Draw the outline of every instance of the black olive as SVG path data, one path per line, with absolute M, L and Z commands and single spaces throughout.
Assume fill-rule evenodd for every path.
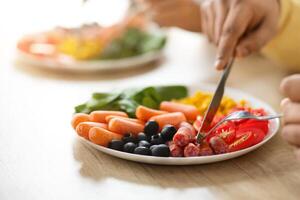
M 135 149 L 133 153 L 135 154 L 144 155 L 151 155 L 151 153 L 150 149 L 142 146 L 140 146 L 136 148 Z
M 159 130 L 159 126 L 157 122 L 155 121 L 148 121 L 145 125 L 144 130 L 144 132 L 147 136 L 151 136 L 157 134 Z
M 166 141 L 169 141 L 173 139 L 173 137 L 177 131 L 177 130 L 174 126 L 170 125 L 167 125 L 162 129 L 161 134 L 162 138 Z
M 137 138 L 135 137 L 131 134 L 125 134 L 123 137 L 123 139 L 124 143 L 133 142 L 133 143 L 137 143 Z
M 149 142 L 145 140 L 143 140 L 139 142 L 138 146 L 144 146 L 142 147 L 150 148 L 150 146 L 151 146 Z
M 149 149 L 152 151 L 152 149 L 158 146 L 159 145 L 151 145 Z
M 170 155 L 170 150 L 168 146 L 164 144 L 159 144 L 161 145 L 158 145 L 152 148 L 151 151 L 152 155 L 154 156 L 165 157 L 169 157 Z
M 115 150 L 122 151 L 123 151 L 124 143 L 122 140 L 113 140 L 109 143 L 108 147 Z
M 124 151 L 128 153 L 133 153 L 135 148 L 138 146 L 136 144 L 132 142 L 129 142 L 125 144 L 123 150 Z
M 137 137 L 138 141 L 140 141 L 145 140 L 149 142 L 151 139 L 151 137 L 149 137 L 144 133 L 142 132 L 138 134 Z
M 164 141 L 161 136 L 161 134 L 155 134 L 157 135 L 153 135 L 151 138 L 151 144 L 154 145 L 163 144 L 164 142 Z

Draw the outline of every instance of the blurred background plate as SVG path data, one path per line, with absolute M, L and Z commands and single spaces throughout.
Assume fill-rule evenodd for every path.
M 19 63 L 41 68 L 49 69 L 58 71 L 81 72 L 92 72 L 112 70 L 125 69 L 135 67 L 143 67 L 147 64 L 158 60 L 162 58 L 164 49 L 167 44 L 165 44 L 160 50 L 150 51 L 146 53 L 135 56 L 117 59 L 108 59 L 102 60 L 98 59 L 88 60 L 76 60 L 69 56 L 62 55 L 58 57 L 53 58 L 44 56 L 45 57 L 41 57 L 28 53 L 17 48 L 16 56 L 15 60 Z M 147 26 L 147 32 L 152 33 L 159 35 L 166 36 L 165 30 L 160 29 L 156 24 L 152 23 Z

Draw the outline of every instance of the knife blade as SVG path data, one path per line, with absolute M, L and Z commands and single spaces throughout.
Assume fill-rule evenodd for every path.
M 234 61 L 234 58 L 232 58 L 228 63 L 226 67 L 223 72 L 222 76 L 219 82 L 215 92 L 208 108 L 203 119 L 202 125 L 198 131 L 197 136 L 197 143 L 199 143 L 208 135 L 204 135 L 210 130 L 211 121 L 212 122 L 217 112 L 224 94 L 225 86 L 226 82 L 231 70 L 232 65 Z

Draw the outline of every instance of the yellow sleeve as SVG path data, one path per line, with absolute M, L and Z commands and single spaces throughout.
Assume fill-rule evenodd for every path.
M 279 29 L 277 35 L 263 48 L 262 53 L 267 57 L 283 65 L 288 69 L 293 70 L 300 71 L 300 0 L 281 0 L 281 15 L 279 23 Z

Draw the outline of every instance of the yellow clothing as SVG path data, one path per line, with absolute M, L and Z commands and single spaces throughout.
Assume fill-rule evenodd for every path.
M 279 28 L 278 32 L 274 38 L 266 45 L 262 51 L 262 53 L 271 59 L 283 65 L 292 70 L 300 70 L 300 0 L 281 0 L 281 15 L 279 23 Z

